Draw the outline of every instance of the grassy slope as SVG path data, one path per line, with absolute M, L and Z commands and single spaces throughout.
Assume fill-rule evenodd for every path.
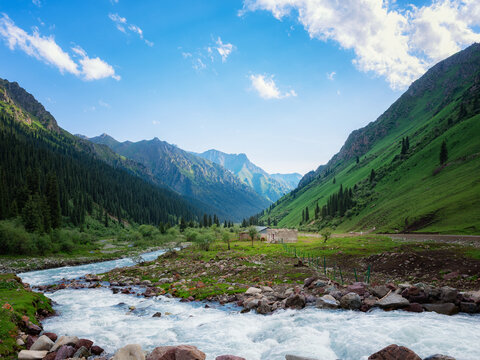
M 417 100 L 408 117 L 398 119 L 396 126 L 388 135 L 376 143 L 365 155 L 357 166 L 353 158 L 346 167 L 335 175 L 336 184 L 332 184 L 333 175 L 321 180 L 315 180 L 297 193 L 295 197 L 288 195 L 271 211 L 270 217 L 280 219 L 279 226 L 298 227 L 303 209 L 308 205 L 311 215 L 317 200 L 322 207 L 330 195 L 338 190 L 339 186 L 352 187 L 360 181 L 368 177 L 372 168 L 376 170 L 391 163 L 395 156 L 399 154 L 401 138 L 408 135 L 410 139 L 410 156 L 384 176 L 374 189 L 376 200 L 370 203 L 358 215 L 344 221 L 339 225 L 338 230 L 343 231 L 366 229 L 376 227 L 378 231 L 391 231 L 403 228 L 407 217 L 410 223 L 429 214 L 435 214 L 434 222 L 422 228 L 422 232 L 459 233 L 480 233 L 480 159 L 478 155 L 480 151 L 480 115 L 452 125 L 442 135 L 441 130 L 445 128 L 448 118 L 455 118 L 458 112 L 458 100 L 451 103 L 436 115 L 431 111 L 425 111 L 429 104 L 439 102 L 441 98 L 440 90 L 436 89 Z M 440 143 L 446 139 L 449 151 L 448 165 L 436 175 L 432 174 L 438 166 Z M 449 76 L 454 69 L 444 75 Z M 437 135 L 432 140 L 432 134 Z
M 19 279 L 14 274 L 0 274 L 0 338 L 2 341 L 0 344 L 0 358 L 17 358 L 14 353 L 17 349 L 16 340 L 18 329 L 22 327 L 26 318 L 21 318 L 27 316 L 30 321 L 38 324 L 36 317 L 36 313 L 40 310 L 51 312 L 53 311 L 50 304 L 50 300 L 42 294 L 25 290 Z

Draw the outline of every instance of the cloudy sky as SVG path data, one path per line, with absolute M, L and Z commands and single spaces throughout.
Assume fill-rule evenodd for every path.
M 435 63 L 480 40 L 480 0 L 399 1 L 361 0 L 84 0 L 0 0 L 0 77 L 19 83 L 36 97 L 54 115 L 61 126 L 70 132 L 93 136 L 106 132 L 121 141 L 160 138 L 187 150 L 199 152 L 213 148 L 230 153 L 246 153 L 252 161 L 269 172 L 306 172 L 329 160 L 340 148 L 350 132 L 376 119 L 416 79 Z

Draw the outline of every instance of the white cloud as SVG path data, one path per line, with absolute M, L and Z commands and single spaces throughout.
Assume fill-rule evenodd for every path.
M 157 120 L 153 120 L 152 123 L 154 125 L 159 125 L 160 123 L 161 122 Z
M 104 107 L 105 108 L 111 108 L 110 104 L 109 104 L 104 101 L 100 99 L 98 102 L 100 106 Z
M 42 7 L 40 6 L 42 5 L 40 0 L 32 0 L 32 3 L 38 7 Z
M 327 75 L 327 79 L 331 81 L 333 81 L 335 79 L 336 73 L 337 72 L 333 71 L 332 72 L 325 74 Z
M 224 44 L 219 36 L 215 44 L 217 45 L 216 49 L 218 53 L 221 57 L 222 58 L 222 62 L 225 62 L 234 49 L 234 46 L 230 43 L 228 43 Z
M 122 17 L 116 13 L 115 14 L 111 13 L 108 16 L 115 24 L 118 30 L 126 34 L 129 33 L 126 31 L 128 31 L 137 35 L 150 47 L 154 46 L 153 42 L 146 39 L 144 39 L 143 30 L 139 27 L 136 25 L 132 24 L 128 24 L 126 17 Z
M 38 29 L 34 29 L 33 33 L 29 34 L 22 29 L 16 26 L 12 20 L 5 13 L 0 19 L 0 37 L 3 37 L 11 51 L 18 48 L 27 54 L 37 59 L 55 67 L 63 74 L 67 72 L 87 80 L 95 80 L 108 77 L 119 79 L 114 70 L 109 64 L 98 58 L 90 59 L 84 50 L 78 47 L 72 49 L 76 55 L 80 57 L 79 63 L 75 62 L 69 54 L 62 49 L 55 41 L 53 36 L 43 36 L 39 34 Z M 93 60 L 97 63 L 102 63 L 104 68 L 108 68 L 110 71 L 98 71 L 93 75 L 92 67 L 88 62 Z
M 290 97 L 292 96 L 295 97 L 297 96 L 296 92 L 293 90 L 283 93 L 279 90 L 274 80 L 273 81 L 273 76 L 264 75 L 260 74 L 253 74 L 249 76 L 252 86 L 258 94 L 261 97 L 265 99 L 280 99 Z
M 269 11 L 279 20 L 294 13 L 311 37 L 324 41 L 331 40 L 336 41 L 343 49 L 352 49 L 355 54 L 354 65 L 363 72 L 370 72 L 385 77 L 393 89 L 403 89 L 420 76 L 434 63 L 458 51 L 471 43 L 480 41 L 480 34 L 475 32 L 474 28 L 480 25 L 480 2 L 476 0 L 433 0 L 432 4 L 418 8 L 412 6 L 406 9 L 401 9 L 393 2 L 378 0 L 342 0 L 244 0 L 244 7 L 240 15 L 248 11 L 265 10 Z

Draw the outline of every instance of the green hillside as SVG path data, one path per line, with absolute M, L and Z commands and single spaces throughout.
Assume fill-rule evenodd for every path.
M 330 226 L 342 231 L 374 230 L 378 232 L 407 231 L 450 233 L 480 234 L 480 44 L 474 45 L 436 65 L 417 81 L 382 115 L 375 121 L 351 134 L 340 151 L 326 164 L 304 178 L 297 189 L 281 199 L 260 217 L 263 222 L 277 220 L 279 226 L 314 228 Z M 339 192 L 341 185 L 343 190 L 351 189 L 352 196 L 350 203 L 331 198 L 337 208 L 329 214 L 323 208 L 331 196 Z M 440 163 L 439 155 L 443 140 L 447 146 L 448 158 L 444 165 Z M 402 155 L 402 143 L 408 136 L 409 148 Z M 304 219 L 308 207 L 309 219 Z M 371 178 L 372 168 L 376 175 Z

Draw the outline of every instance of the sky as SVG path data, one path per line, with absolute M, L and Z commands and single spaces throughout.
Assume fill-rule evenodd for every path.
M 246 153 L 250 160 L 270 173 L 308 172 L 327 162 L 341 147 L 350 133 L 376 119 L 417 79 L 437 62 L 480 40 L 480 0 L 397 1 L 365 0 L 72 0 L 0 0 L 0 77 L 18 83 L 37 98 L 67 131 L 92 137 L 105 132 L 120 141 L 159 138 L 189 151 L 201 152 L 212 148 L 229 153 Z

